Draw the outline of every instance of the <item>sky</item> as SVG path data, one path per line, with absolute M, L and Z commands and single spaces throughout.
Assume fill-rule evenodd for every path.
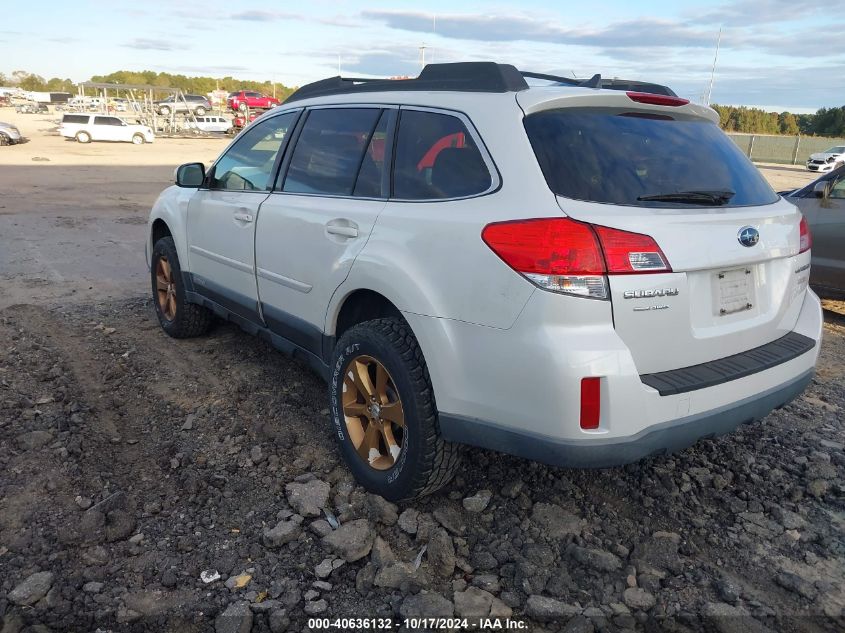
M 415 76 L 421 68 L 423 51 L 427 62 L 491 60 L 515 65 L 521 69 L 580 77 L 601 76 L 645 80 L 669 85 L 681 96 L 700 102 L 706 99 L 720 27 L 722 34 L 711 99 L 714 103 L 755 106 L 778 111 L 807 112 L 845 104 L 845 17 L 840 0 L 826 2 L 797 0 L 653 0 L 484 2 L 471 0 L 385 1 L 309 0 L 297 3 L 265 0 L 41 0 L 37 2 L 16 2 L 0 24 L 0 73 L 22 70 L 81 81 L 117 70 L 147 70 L 276 81 L 293 87 L 342 72 L 346 76 Z

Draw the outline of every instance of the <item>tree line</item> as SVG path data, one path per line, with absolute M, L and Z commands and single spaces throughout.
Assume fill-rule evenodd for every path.
M 727 131 L 746 133 L 794 135 L 798 134 L 839 137 L 845 137 L 845 106 L 834 108 L 821 108 L 814 114 L 795 114 L 788 112 L 777 113 L 743 106 L 727 106 L 715 104 L 710 106 L 719 113 L 721 127 Z M 274 84 L 269 81 L 244 80 L 229 76 L 218 78 L 203 76 L 192 76 L 151 71 L 119 71 L 104 75 L 91 76 L 91 82 L 149 85 L 165 88 L 179 88 L 190 94 L 206 94 L 217 89 L 232 91 L 243 89 L 273 94 Z M 8 77 L 0 72 L 0 86 L 14 85 L 28 91 L 63 91 L 75 93 L 77 89 L 73 80 L 54 77 L 49 79 L 18 69 Z M 296 89 L 275 83 L 275 95 L 282 100 Z

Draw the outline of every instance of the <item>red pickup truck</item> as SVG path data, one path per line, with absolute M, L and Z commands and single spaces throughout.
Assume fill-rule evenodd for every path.
M 252 109 L 267 109 L 272 108 L 280 104 L 280 100 L 255 91 L 240 91 L 229 93 L 227 100 L 227 104 L 230 109 L 237 111 L 245 111 L 247 108 Z

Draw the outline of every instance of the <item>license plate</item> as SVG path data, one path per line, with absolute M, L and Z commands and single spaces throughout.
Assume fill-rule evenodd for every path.
M 714 280 L 717 291 L 718 301 L 718 315 L 724 316 L 753 309 L 754 300 L 753 271 L 749 266 L 738 269 L 724 271 L 717 273 Z

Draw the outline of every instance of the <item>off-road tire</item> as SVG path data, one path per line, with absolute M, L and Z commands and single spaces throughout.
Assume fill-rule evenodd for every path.
M 160 239 L 154 244 L 151 260 L 151 282 L 153 302 L 159 322 L 163 330 L 170 336 L 174 338 L 188 338 L 200 336 L 207 332 L 213 320 L 213 313 L 205 307 L 187 301 L 177 252 L 173 238 L 168 236 Z M 158 261 L 163 256 L 171 266 L 173 278 L 175 282 L 176 306 L 176 311 L 173 319 L 168 319 L 164 313 L 158 299 L 157 282 L 156 274 Z
M 146 141 L 143 135 L 138 133 L 133 135 L 132 139 L 132 143 L 138 145 L 143 145 Z
M 407 323 L 400 318 L 391 317 L 364 322 L 352 327 L 341 336 L 333 355 L 328 386 L 333 429 L 338 440 L 341 453 L 354 476 L 364 488 L 391 501 L 403 501 L 430 494 L 444 486 L 453 478 L 460 464 L 461 446 L 445 441 L 440 434 L 437 407 L 425 359 L 415 337 Z M 395 464 L 387 470 L 376 470 L 367 464 L 358 456 L 347 431 L 342 402 L 344 376 L 350 361 L 362 355 L 372 357 L 386 368 L 394 382 L 402 402 L 406 422 L 404 446 Z
M 80 143 L 86 144 L 91 142 L 91 138 L 90 134 L 84 131 L 81 131 L 76 134 L 76 140 Z

